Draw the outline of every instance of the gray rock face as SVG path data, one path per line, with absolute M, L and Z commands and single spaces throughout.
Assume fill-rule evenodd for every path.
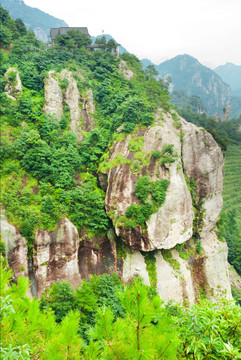
M 228 299 L 232 299 L 231 288 L 229 277 L 229 268 L 227 260 L 228 249 L 226 242 L 220 242 L 217 238 L 215 232 L 210 232 L 202 237 L 202 247 L 205 253 L 206 260 L 205 263 L 205 272 L 207 280 L 207 286 L 206 287 L 211 297 L 215 298 L 224 297 Z
M 59 83 L 58 78 L 55 72 L 56 71 L 49 71 L 47 76 L 45 79 L 45 87 L 44 85 L 45 93 L 45 106 L 44 110 L 46 114 L 49 114 L 55 117 L 60 121 L 62 117 L 63 113 L 63 107 L 62 105 L 63 101 L 63 97 Z
M 203 235 L 209 233 L 215 225 L 218 219 L 219 214 L 222 208 L 223 173 L 223 169 L 224 161 L 221 149 L 217 145 L 212 135 L 190 123 L 188 123 L 182 120 L 183 138 L 183 142 L 182 159 L 184 171 L 188 178 L 193 179 L 197 185 L 196 191 L 199 199 L 200 209 L 204 210 L 203 230 Z
M 224 297 L 228 299 L 232 299 L 231 289 L 229 277 L 227 258 L 227 247 L 226 243 L 218 241 L 215 233 L 211 233 L 202 240 L 203 253 L 199 255 L 190 254 L 190 256 L 185 259 L 182 258 L 177 250 L 171 250 L 172 261 L 175 261 L 175 266 L 169 261 L 165 260 L 160 250 L 155 251 L 157 281 L 156 288 L 158 293 L 162 300 L 166 303 L 171 300 L 188 305 L 195 303 L 204 293 L 207 298 L 217 301 L 219 297 Z M 123 280 L 128 281 L 135 276 L 141 276 L 145 284 L 150 285 L 150 278 L 146 268 L 144 257 L 139 251 L 131 251 L 124 260 L 123 267 Z
M 114 233 L 109 232 L 107 237 L 96 236 L 89 239 L 84 230 L 79 234 L 75 226 L 66 218 L 60 221 L 54 231 L 49 231 L 37 229 L 35 236 L 33 256 L 28 258 L 28 250 L 26 241 L 20 234 L 17 228 L 9 223 L 2 208 L 1 215 L 1 235 L 5 244 L 5 250 L 9 265 L 13 269 L 14 280 L 21 276 L 25 276 L 30 278 L 32 296 L 36 296 L 40 297 L 45 288 L 58 280 L 63 281 L 69 281 L 74 289 L 81 284 L 82 279 L 89 279 L 91 274 L 116 273 L 121 277 L 122 275 L 122 259 L 118 259 L 117 252 L 117 247 L 114 238 Z
M 39 297 L 45 288 L 58 280 L 65 281 L 69 281 L 74 288 L 81 284 L 81 279 L 89 279 L 91 274 L 100 274 L 107 273 L 111 274 L 114 272 L 121 274 L 121 261 L 117 259 L 116 244 L 109 235 L 109 238 L 98 236 L 89 239 L 83 230 L 80 235 L 72 222 L 65 218 L 59 222 L 57 228 L 53 231 L 37 230 L 35 236 L 33 261 L 34 275 L 37 291 Z
M 69 107 L 70 111 L 70 117 L 71 119 L 70 124 L 70 128 L 77 136 L 79 142 L 83 141 L 83 136 L 81 132 L 83 124 L 83 121 L 80 106 L 79 108 L 80 100 L 80 95 L 78 89 L 77 84 L 73 77 L 71 72 L 64 69 L 61 73 L 61 78 L 63 79 L 67 79 L 68 83 L 68 86 L 64 94 L 64 96 L 65 100 Z
M 133 133 L 124 135 L 118 130 L 117 137 L 99 168 L 99 181 L 106 194 L 106 210 L 113 223 L 115 231 L 109 231 L 107 236 L 94 236 L 89 238 L 85 229 L 77 230 L 73 223 L 67 218 L 60 221 L 54 231 L 37 230 L 35 236 L 33 258 L 28 267 L 27 252 L 27 245 L 16 227 L 9 224 L 2 212 L 2 236 L 6 245 L 6 253 L 10 264 L 14 271 L 16 278 L 22 275 L 28 275 L 33 283 L 33 295 L 40 296 L 43 290 L 52 283 L 58 280 L 67 280 L 75 287 L 81 284 L 82 279 L 89 279 L 91 274 L 116 273 L 126 282 L 135 276 L 141 276 L 147 285 L 153 283 L 152 274 L 148 273 L 144 254 L 151 251 L 156 265 L 156 288 L 158 293 L 165 302 L 170 300 L 190 304 L 194 303 L 204 291 L 208 298 L 216 298 L 220 296 L 232 297 L 230 287 L 227 263 L 227 245 L 217 240 L 214 230 L 222 205 L 222 172 L 224 160 L 220 149 L 210 134 L 179 117 L 176 113 L 166 114 L 160 109 L 156 115 L 155 124 L 146 129 L 140 128 Z M 63 113 L 63 101 L 69 105 L 71 119 L 70 124 L 72 130 L 76 132 L 80 142 L 82 129 L 88 132 L 94 125 L 92 115 L 94 111 L 93 94 L 89 89 L 86 96 L 79 94 L 77 83 L 70 72 L 63 70 L 61 77 L 68 80 L 68 85 L 62 93 L 59 84 L 59 80 L 54 72 L 50 72 L 45 84 L 45 111 L 56 116 L 60 120 Z M 135 193 L 136 181 L 141 176 L 147 176 L 152 183 L 165 179 L 169 181 L 164 202 L 150 217 L 143 226 L 128 228 L 123 220 L 130 205 L 140 203 Z M 202 252 L 196 253 L 196 244 L 192 242 L 193 233 L 198 230 Z M 126 256 L 119 253 L 115 235 L 119 235 L 119 241 L 125 242 Z M 190 179 L 195 185 L 195 205 L 190 192 Z M 186 257 L 182 255 L 177 244 L 184 244 L 186 251 L 190 251 Z M 196 217 L 199 221 L 198 229 L 194 222 L 194 204 Z M 165 256 L 165 251 L 169 251 L 169 257 Z M 147 200 L 152 201 L 150 192 Z M 82 127 L 78 124 L 82 117 Z M 166 153 L 166 147 L 172 150 Z M 154 157 L 153 150 L 158 156 Z
M 70 129 L 77 135 L 78 143 L 80 143 L 84 138 L 82 131 L 89 131 L 93 129 L 95 124 L 93 115 L 95 110 L 92 89 L 87 89 L 85 95 L 79 93 L 77 83 L 69 70 L 63 70 L 61 74 L 57 74 L 53 71 L 49 71 L 48 75 L 45 80 L 45 112 L 54 116 L 60 121 L 64 113 L 64 101 L 69 106 L 70 116 Z M 61 90 L 60 84 L 60 80 L 67 80 L 67 87 Z
M 35 270 L 35 276 L 37 284 L 38 295 L 41 295 L 42 291 L 53 282 L 60 280 L 62 281 L 67 280 L 75 287 L 80 284 L 81 279 L 78 267 L 78 252 L 79 238 L 77 230 L 71 222 L 67 218 L 60 221 L 55 231 L 50 232 L 42 230 L 37 230 L 35 236 L 33 263 Z
M 219 241 L 213 231 L 222 207 L 223 156 L 221 150 L 209 133 L 184 120 L 173 115 L 160 112 L 156 118 L 156 124 L 145 131 L 140 130 L 133 135 L 128 135 L 121 141 L 117 141 L 110 150 L 108 159 L 100 169 L 102 173 L 102 182 L 106 187 L 106 208 L 112 219 L 117 235 L 133 249 L 123 261 L 123 279 L 127 281 L 132 277 L 141 274 L 145 283 L 149 283 L 149 277 L 143 255 L 138 250 L 147 251 L 154 251 L 156 260 L 157 284 L 157 290 L 162 299 L 166 301 L 173 299 L 179 302 L 192 304 L 200 297 L 200 293 L 204 291 L 208 298 L 223 296 L 232 299 L 227 266 L 227 246 Z M 137 179 L 140 175 L 148 175 L 149 179 L 153 181 L 160 180 L 164 178 L 168 179 L 169 183 L 164 204 L 148 220 L 144 229 L 140 227 L 128 230 L 119 220 L 123 216 L 130 205 L 139 202 L 135 195 L 135 186 Z M 179 256 L 178 251 L 174 250 L 175 245 L 187 242 L 192 239 L 194 224 L 194 213 L 191 195 L 184 177 L 192 180 L 195 185 L 196 199 L 196 216 L 200 221 L 198 228 L 202 250 L 201 254 L 196 253 L 195 245 L 186 260 Z M 175 151 L 174 161 L 161 166 L 159 161 L 154 161 L 151 155 L 153 150 L 162 150 L 166 144 L 172 144 Z M 134 171 L 133 163 L 137 157 L 130 147 L 133 140 L 137 139 L 143 138 L 142 153 L 145 163 L 138 172 Z M 172 262 L 165 259 L 162 254 L 162 249 L 170 249 Z M 103 180 L 103 173 L 109 178 L 107 182 Z
M 156 125 L 149 127 L 146 131 L 141 130 L 133 136 L 128 134 L 122 142 L 116 142 L 111 150 L 107 164 L 107 168 L 113 165 L 120 153 L 125 160 L 120 161 L 122 163 L 106 171 L 108 178 L 108 184 L 106 195 L 106 205 L 107 213 L 114 213 L 113 222 L 117 234 L 122 240 L 136 250 L 151 251 L 157 249 L 166 249 L 173 248 L 176 244 L 185 242 L 192 237 L 192 227 L 194 215 L 191 196 L 188 190 L 182 167 L 182 145 L 179 133 L 173 124 L 175 122 L 170 115 L 164 115 L 160 113 L 156 118 Z M 138 176 L 149 174 L 150 181 L 155 181 L 164 179 L 168 179 L 169 183 L 164 204 L 159 209 L 146 223 L 146 229 L 137 228 L 129 230 L 123 226 L 119 226 L 119 218 L 125 215 L 126 210 L 131 204 L 139 202 L 135 195 L 135 186 Z M 134 171 L 134 164 L 137 157 L 136 152 L 131 151 L 130 142 L 143 136 L 143 144 L 140 155 L 145 159 L 146 165 L 142 167 L 139 173 Z M 161 153 L 166 145 L 172 145 L 174 153 L 172 159 L 173 163 L 163 165 L 160 160 L 155 160 L 151 155 L 153 150 L 157 150 Z M 162 120 L 160 116 L 165 116 Z
M 64 98 L 70 109 L 70 128 L 77 136 L 79 144 L 84 138 L 82 131 L 83 130 L 88 132 L 94 128 L 94 120 L 93 116 L 95 109 L 92 90 L 88 88 L 85 96 L 79 93 L 79 92 L 76 80 L 73 77 L 71 72 L 66 70 L 61 71 L 61 79 L 67 79 L 68 83 L 68 86 L 64 94 Z
M 5 86 L 5 92 L 8 97 L 12 100 L 16 100 L 16 96 L 22 91 L 22 86 L 20 78 L 19 73 L 15 68 L 9 68 L 5 74 L 6 85 Z
M 0 215 L 1 216 L 0 221 L 1 236 L 5 244 L 5 253 L 8 260 L 9 266 L 12 268 L 14 276 L 16 279 L 21 276 L 28 276 L 28 269 L 27 252 L 28 254 L 27 244 L 25 240 L 21 235 L 16 227 L 10 224 L 7 219 L 3 208 L 1 208 Z

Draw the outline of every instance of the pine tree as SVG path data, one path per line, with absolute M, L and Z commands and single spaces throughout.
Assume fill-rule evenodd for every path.
M 171 325 L 171 321 L 162 305 L 160 298 L 156 295 L 150 294 L 150 290 L 142 284 L 141 279 L 135 279 L 132 285 L 128 285 L 125 289 L 124 293 L 119 295 L 121 300 L 122 305 L 126 312 L 126 316 L 123 318 L 119 317 L 115 322 L 113 313 L 108 307 L 98 311 L 98 318 L 96 326 L 92 334 L 92 338 L 100 341 L 103 347 L 102 355 L 101 359 L 116 359 L 120 360 L 141 359 L 175 359 L 178 340 L 177 335 Z

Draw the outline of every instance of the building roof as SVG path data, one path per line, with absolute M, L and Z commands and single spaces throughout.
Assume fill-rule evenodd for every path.
M 50 37 L 52 41 L 54 41 L 58 35 L 66 35 L 69 31 L 73 30 L 75 31 L 79 31 L 79 32 L 88 36 L 90 36 L 89 32 L 87 27 L 61 27 L 59 28 L 51 28 L 50 31 Z

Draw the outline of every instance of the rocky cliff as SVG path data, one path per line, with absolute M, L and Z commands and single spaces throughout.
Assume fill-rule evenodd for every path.
M 153 125 L 146 127 L 137 126 L 131 134 L 122 133 L 122 129 L 118 128 L 110 143 L 108 151 L 102 157 L 98 171 L 99 184 L 106 193 L 105 201 L 106 211 L 112 224 L 106 235 L 95 235 L 87 233 L 84 228 L 78 230 L 68 218 L 60 219 L 54 231 L 36 230 L 32 254 L 27 255 L 27 246 L 25 240 L 21 237 L 17 228 L 8 223 L 6 217 L 2 214 L 2 236 L 6 245 L 6 254 L 16 277 L 29 274 L 32 284 L 32 294 L 40 296 L 45 287 L 57 280 L 69 280 L 74 287 L 78 286 L 83 278 L 87 278 L 94 273 L 98 274 L 115 272 L 126 282 L 136 275 L 141 276 L 145 283 L 155 287 L 164 301 L 175 300 L 179 302 L 190 304 L 203 296 L 214 298 L 222 295 L 232 299 L 229 281 L 226 244 L 218 240 L 215 231 L 215 227 L 222 205 L 222 181 L 223 157 L 220 149 L 210 134 L 181 118 L 174 112 L 168 113 L 159 108 L 156 114 Z M 90 131 L 94 126 L 94 105 L 91 89 L 81 94 L 77 84 L 70 71 L 63 71 L 60 75 L 50 71 L 45 81 L 45 112 L 54 115 L 60 121 L 64 113 L 65 103 L 69 107 L 70 127 L 77 135 L 80 143 L 82 139 L 82 131 Z

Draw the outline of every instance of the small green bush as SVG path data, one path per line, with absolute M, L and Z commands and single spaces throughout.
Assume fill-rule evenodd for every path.
M 160 159 L 161 157 L 161 152 L 159 150 L 156 150 L 152 151 L 152 157 L 156 160 Z
M 142 202 L 146 201 L 150 192 L 150 187 L 151 183 L 148 177 L 146 176 L 142 176 L 138 178 L 135 185 L 135 195 L 137 196 L 138 200 Z
M 16 71 L 13 70 L 7 73 L 8 80 L 13 84 L 16 83 L 16 77 L 17 79 Z
M 197 254 L 200 254 L 202 251 L 202 245 L 200 240 L 199 240 L 196 245 L 196 250 Z

